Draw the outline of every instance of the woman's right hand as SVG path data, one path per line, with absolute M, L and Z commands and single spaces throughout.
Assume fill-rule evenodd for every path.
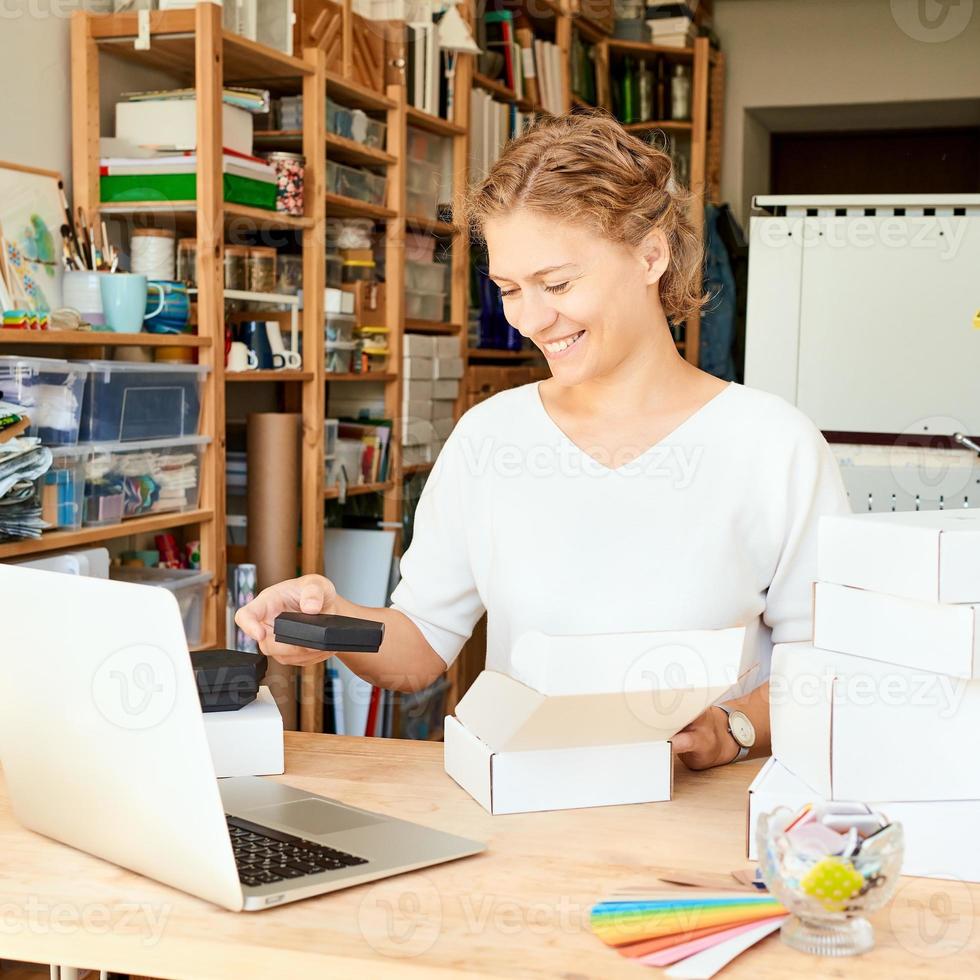
M 262 652 L 283 664 L 303 666 L 329 659 L 333 653 L 277 642 L 274 637 L 274 621 L 281 612 L 300 612 L 308 614 L 335 613 L 338 599 L 336 590 L 332 582 L 323 576 L 312 574 L 284 581 L 263 590 L 251 601 L 236 612 L 235 619 L 237 626 L 258 643 Z

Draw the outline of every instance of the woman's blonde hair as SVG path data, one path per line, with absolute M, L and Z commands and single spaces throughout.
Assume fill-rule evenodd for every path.
M 704 303 L 702 245 L 691 219 L 692 195 L 674 181 L 671 158 L 660 149 L 629 134 L 615 119 L 601 111 L 548 117 L 509 143 L 484 180 L 471 189 L 462 207 L 462 222 L 476 239 L 482 239 L 486 221 L 524 207 L 568 222 L 589 225 L 608 239 L 636 247 L 653 228 L 662 230 L 670 250 L 670 263 L 659 283 L 660 300 L 668 320 L 678 322 L 697 312 Z

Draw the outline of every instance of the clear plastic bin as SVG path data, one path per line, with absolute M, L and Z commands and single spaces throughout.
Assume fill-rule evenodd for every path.
M 196 509 L 199 505 L 200 473 L 203 454 L 210 439 L 204 436 L 190 436 L 180 439 L 158 440 L 130 443 L 104 443 L 92 445 L 84 467 L 85 477 L 83 511 L 83 523 L 88 526 L 101 526 L 152 513 L 177 512 Z
M 350 167 L 333 161 L 327 160 L 327 186 L 328 192 L 375 205 L 384 206 L 386 197 L 386 177 L 361 168 Z
M 73 445 L 77 442 L 88 373 L 85 365 L 58 359 L 23 357 L 7 355 L 0 357 L 0 401 L 6 401 L 24 409 L 31 422 L 24 435 L 39 437 L 45 445 Z
M 82 523 L 86 462 L 92 450 L 88 445 L 56 447 L 52 449 L 52 465 L 42 478 L 42 518 L 51 524 L 52 528 L 78 528 Z
M 419 292 L 436 293 L 446 293 L 449 267 L 441 263 L 406 260 L 405 267 L 405 283 L 406 289 Z
M 350 109 L 335 102 L 328 97 L 327 102 L 327 132 L 355 141 L 371 148 L 384 149 L 385 145 L 387 125 L 383 122 L 372 118 L 361 109 Z
M 409 126 L 407 130 L 407 147 L 408 165 L 409 169 L 419 160 L 439 167 L 445 162 L 447 156 L 448 138 Z
M 110 568 L 110 579 L 165 588 L 174 594 L 181 614 L 188 645 L 193 646 L 201 643 L 203 616 L 208 585 L 213 577 L 212 572 L 189 569 L 176 569 L 130 566 Z
M 333 254 L 326 254 L 326 283 L 327 287 L 340 287 L 343 281 L 343 261 L 339 255 Z
M 446 296 L 445 292 L 424 292 L 406 288 L 405 293 L 406 303 L 405 316 L 410 319 L 416 319 L 442 321 L 444 316 Z
M 327 373 L 351 373 L 353 370 L 355 351 L 358 345 L 356 341 L 326 341 L 325 368 Z
M 90 369 L 78 438 L 87 442 L 109 442 L 183 437 L 196 434 L 198 429 L 202 386 L 209 368 L 197 365 L 129 362 L 124 361 L 92 361 L 84 363 Z
M 348 343 L 354 340 L 354 331 L 356 323 L 355 315 L 332 313 L 326 315 L 326 339 L 327 343 L 340 342 Z
M 418 215 L 426 218 L 435 216 L 437 210 L 441 183 L 439 166 L 420 160 L 407 161 L 406 173 L 407 208 L 409 215 Z

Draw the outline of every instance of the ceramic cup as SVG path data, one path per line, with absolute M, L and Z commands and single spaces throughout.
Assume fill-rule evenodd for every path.
M 227 359 L 227 371 L 240 371 L 255 370 L 258 366 L 258 358 L 254 351 L 250 350 L 246 344 L 240 341 L 235 341 L 231 344 Z
M 148 280 L 148 289 L 156 288 L 162 290 L 163 305 L 155 311 L 147 310 L 147 319 L 146 330 L 151 333 L 164 334 L 177 334 L 186 332 L 190 322 L 190 303 L 186 284 L 180 281 L 170 280 Z M 148 299 L 147 306 L 153 301 Z
M 83 320 L 94 326 L 102 326 L 105 322 L 103 311 L 100 282 L 108 273 L 83 270 L 71 270 L 63 273 L 62 286 L 63 305 L 78 311 Z
M 238 334 L 237 339 L 245 343 L 257 357 L 257 367 L 262 370 L 271 370 L 274 366 L 273 353 L 270 344 L 265 321 L 244 321 L 238 325 Z
M 276 321 L 265 321 L 266 333 L 272 353 L 273 367 L 277 369 L 285 368 L 297 370 L 302 366 L 302 358 L 300 354 L 286 348 L 281 332 L 280 324 Z
M 156 308 L 147 313 L 147 302 L 148 284 L 146 276 L 139 274 L 123 273 L 104 274 L 100 279 L 100 287 L 105 323 L 113 331 L 123 333 L 137 333 L 141 331 L 144 320 L 160 313 L 165 303 L 163 290 L 158 284 L 152 284 L 158 293 L 158 303 Z

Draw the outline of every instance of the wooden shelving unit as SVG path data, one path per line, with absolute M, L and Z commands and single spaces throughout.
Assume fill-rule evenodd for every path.
M 475 73 L 473 56 L 457 58 L 453 119 L 441 119 L 406 104 L 404 85 L 387 85 L 383 93 L 354 78 L 347 26 L 341 57 L 328 56 L 326 41 L 290 56 L 223 31 L 220 7 L 202 2 L 193 9 L 150 11 L 150 48 L 137 50 L 138 14 L 74 14 L 71 27 L 74 198 L 88 216 L 123 220 L 132 226 L 163 224 L 198 238 L 197 334 L 193 336 L 120 335 L 89 331 L 38 333 L 0 329 L 0 345 L 68 355 L 81 348 L 186 347 L 208 369 L 200 431 L 212 439 L 204 455 L 199 510 L 135 518 L 119 525 L 47 533 L 38 541 L 0 542 L 0 560 L 172 528 L 194 527 L 201 540 L 202 567 L 213 573 L 204 620 L 203 648 L 224 644 L 225 560 L 245 560 L 248 549 L 226 546 L 225 495 L 226 387 L 257 384 L 256 395 L 270 389 L 303 420 L 301 538 L 297 561 L 304 572 L 322 572 L 325 504 L 335 507 L 341 490 L 324 486 L 324 421 L 330 384 L 382 385 L 386 415 L 397 420 L 401 411 L 401 359 L 405 332 L 458 337 L 464 362 L 473 368 L 516 370 L 540 357 L 539 352 L 468 349 L 469 242 L 457 226 L 431 215 L 406 214 L 407 130 L 413 126 L 451 141 L 452 189 L 456 195 L 468 185 L 470 93 L 474 86 L 525 112 L 538 111 L 501 82 Z M 99 194 L 100 56 L 107 53 L 162 72 L 198 92 L 198 201 L 101 204 Z M 305 306 L 302 312 L 303 364 L 299 370 L 229 373 L 224 366 L 223 247 L 243 230 L 289 232 L 302 237 Z M 631 123 L 638 135 L 657 128 L 691 138 L 691 186 L 718 199 L 724 58 L 701 39 L 688 51 L 608 38 L 608 24 L 585 17 L 575 0 L 521 0 L 532 27 L 561 48 L 564 109 L 584 103 L 570 91 L 569 55 L 574 31 L 595 47 L 598 105 L 610 107 L 610 66 L 623 55 L 685 61 L 692 66 L 692 120 Z M 386 240 L 386 318 L 390 355 L 385 371 L 328 375 L 324 368 L 324 230 L 327 217 L 370 218 Z M 276 95 L 303 93 L 304 129 L 255 133 L 256 148 L 297 150 L 306 155 L 305 215 L 294 217 L 223 202 L 221 191 L 221 90 L 229 82 L 267 87 Z M 445 321 L 405 318 L 405 232 L 422 232 L 438 237 L 440 250 L 451 249 L 449 307 Z M 378 494 L 383 519 L 389 527 L 402 523 L 404 481 L 427 475 L 433 463 L 403 465 L 401 446 L 394 440 L 388 481 L 346 488 L 344 499 Z M 326 159 L 387 172 L 389 193 L 383 206 L 326 193 Z M 327 95 L 344 105 L 363 110 L 387 123 L 387 144 L 382 151 L 325 131 Z M 485 628 L 482 624 L 449 673 L 449 712 L 484 662 Z M 299 724 L 306 731 L 323 730 L 323 665 L 302 670 Z M 697 363 L 698 323 L 692 321 L 678 346 Z M 457 419 L 469 403 L 465 376 L 456 406 Z M 350 17 L 350 0 L 341 0 L 346 25 Z M 463 13 L 472 23 L 477 8 L 472 4 Z

